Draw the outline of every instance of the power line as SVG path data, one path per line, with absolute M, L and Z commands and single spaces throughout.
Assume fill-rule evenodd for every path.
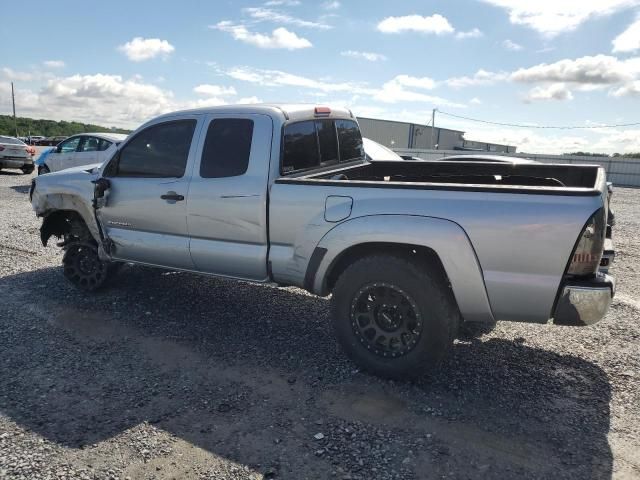
M 550 126 L 530 125 L 506 123 L 490 121 L 453 114 L 446 112 L 444 112 L 438 109 L 438 113 L 448 116 L 475 122 L 493 125 L 522 128 L 543 129 L 552 129 L 567 130 L 586 129 L 613 128 L 640 126 L 640 122 L 592 126 Z

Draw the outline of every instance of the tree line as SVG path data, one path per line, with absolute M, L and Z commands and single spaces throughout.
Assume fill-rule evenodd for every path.
M 568 155 L 577 156 L 586 156 L 603 157 L 607 157 L 609 156 L 617 158 L 640 158 L 640 152 L 631 152 L 622 154 L 620 153 L 615 153 L 611 155 L 602 153 L 584 152 L 579 151 L 577 152 L 568 153 Z
M 68 136 L 80 133 L 89 132 L 102 132 L 123 133 L 128 134 L 131 130 L 120 129 L 115 127 L 111 128 L 97 125 L 71 121 L 58 121 L 42 119 L 35 119 L 24 117 L 16 117 L 17 123 L 18 136 L 22 137 L 33 136 L 43 136 L 47 137 L 60 136 Z M 0 135 L 15 136 L 16 130 L 13 117 L 8 115 L 0 115 Z

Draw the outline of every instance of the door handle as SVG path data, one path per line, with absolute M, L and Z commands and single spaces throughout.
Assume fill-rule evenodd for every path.
M 170 191 L 160 197 L 161 199 L 169 201 L 182 201 L 184 200 L 184 196 L 176 193 L 177 192 Z

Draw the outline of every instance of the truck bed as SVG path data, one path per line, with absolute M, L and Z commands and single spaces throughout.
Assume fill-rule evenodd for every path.
M 389 161 L 350 165 L 283 178 L 279 180 L 292 183 L 307 182 L 340 185 L 395 188 L 451 189 L 458 190 L 491 190 L 540 194 L 573 195 L 601 195 L 600 183 L 605 181 L 603 173 L 598 166 L 588 165 L 538 164 L 504 164 L 471 162 L 409 161 L 405 162 Z

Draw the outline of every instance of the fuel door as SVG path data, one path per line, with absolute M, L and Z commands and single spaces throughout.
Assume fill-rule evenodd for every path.
M 325 221 L 335 223 L 346 219 L 351 215 L 353 204 L 353 198 L 348 196 L 327 196 L 325 203 Z

